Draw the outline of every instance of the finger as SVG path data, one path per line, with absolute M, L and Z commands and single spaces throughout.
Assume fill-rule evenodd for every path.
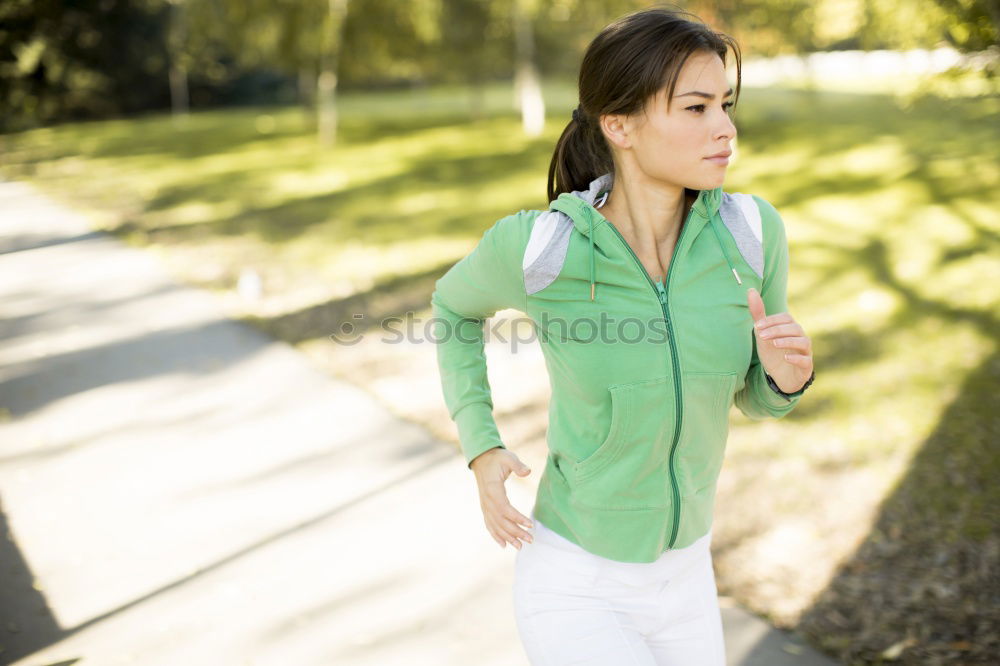
M 510 503 L 505 494 L 504 497 L 504 505 L 501 512 L 504 517 L 516 524 L 523 525 L 524 527 L 531 528 L 533 527 L 533 521 L 522 513 L 520 512 Z
M 519 528 L 510 520 L 497 511 L 492 511 L 489 516 L 489 522 L 492 531 L 504 541 L 504 547 L 507 541 L 516 548 L 520 548 L 521 544 L 518 532 Z
M 785 337 L 780 337 L 773 340 L 774 346 L 792 350 L 798 350 L 806 353 L 810 352 L 811 343 L 810 338 L 799 336 L 787 336 Z
M 533 527 L 533 522 L 531 519 L 520 512 L 511 504 L 508 501 L 503 513 L 503 515 L 510 520 L 514 522 L 529 528 Z
M 498 544 L 502 548 L 504 548 L 506 544 L 498 535 L 491 530 L 488 530 L 491 536 Z
M 786 353 L 784 356 L 785 360 L 795 365 L 805 368 L 809 368 L 813 362 L 811 355 L 807 355 L 792 353 Z
M 517 538 L 518 537 L 511 532 L 498 527 L 498 531 L 505 543 L 506 547 L 506 543 L 510 543 L 514 548 L 520 549 L 522 545 L 521 541 Z
M 796 322 L 790 323 L 777 323 L 758 331 L 758 336 L 762 339 L 768 339 L 786 336 L 800 336 L 804 335 L 804 329 Z
M 502 482 L 489 482 L 484 490 L 484 494 L 487 499 L 490 512 L 497 516 L 519 523 L 527 527 L 533 527 L 533 521 L 515 508 L 510 502 L 507 496 L 505 486 Z
M 753 322 L 763 319 L 766 315 L 765 306 L 759 292 L 754 288 L 747 289 L 747 300 Z
M 502 515 L 496 514 L 491 516 L 491 521 L 497 534 L 503 539 L 519 549 L 522 544 L 520 538 L 530 542 L 534 539 L 530 534 L 518 527 L 514 521 Z
M 505 548 L 510 540 L 496 521 L 491 518 L 487 520 L 488 530 L 495 540 L 500 544 L 501 548 Z
M 783 323 L 794 322 L 794 320 L 788 312 L 782 312 L 766 316 L 760 319 L 756 319 L 754 323 L 755 329 L 759 332 L 764 329 L 779 323 Z
M 522 539 L 531 542 L 533 539 L 532 535 L 517 524 L 516 520 L 504 515 L 503 520 L 508 533 L 512 535 L 517 539 Z M 515 510 L 514 513 L 518 513 Z

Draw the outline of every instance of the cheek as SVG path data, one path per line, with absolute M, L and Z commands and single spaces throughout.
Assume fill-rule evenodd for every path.
M 666 150 L 661 151 L 656 157 L 670 169 L 674 171 L 689 173 L 692 167 L 696 167 L 700 160 L 704 149 L 705 141 L 700 137 L 698 128 L 689 123 L 675 123 L 665 135 L 662 145 L 666 146 Z
M 668 121 L 652 125 L 637 141 L 636 156 L 645 172 L 662 179 L 680 182 L 692 175 L 692 170 L 701 165 L 702 153 L 707 142 L 701 135 L 702 129 L 695 123 L 683 118 L 672 118 Z
M 671 132 L 671 143 L 677 147 L 678 156 L 690 160 L 696 160 L 701 158 L 701 152 L 703 149 L 706 141 L 703 136 L 703 130 L 697 123 L 689 122 L 683 123 L 678 121 Z

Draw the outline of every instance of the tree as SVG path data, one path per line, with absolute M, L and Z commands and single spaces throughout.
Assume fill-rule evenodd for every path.
M 187 114 L 189 109 L 189 98 L 186 55 L 184 51 L 185 39 L 185 24 L 184 5 L 183 0 L 168 0 L 169 16 L 169 27 L 166 41 L 169 61 L 169 79 L 172 111 L 175 117 Z

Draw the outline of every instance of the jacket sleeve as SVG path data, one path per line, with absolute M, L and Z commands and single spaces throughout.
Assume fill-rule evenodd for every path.
M 522 268 L 522 261 L 533 217 L 524 211 L 500 219 L 487 229 L 474 249 L 450 268 L 436 283 L 431 299 L 435 343 L 444 399 L 451 418 L 455 421 L 467 467 L 480 454 L 494 447 L 503 447 L 492 412 L 493 404 L 488 378 L 484 344 L 484 322 L 499 310 L 511 308 L 526 312 L 526 296 Z
M 787 311 L 787 283 L 789 264 L 789 256 L 786 233 L 782 219 L 773 205 L 758 196 L 753 195 L 761 214 L 761 220 L 765 262 L 761 293 L 767 315 Z M 751 332 L 753 336 L 753 349 L 751 361 L 745 377 L 745 385 L 735 396 L 735 404 L 745 415 L 754 420 L 761 420 L 769 417 L 780 418 L 793 410 L 801 396 L 801 392 L 787 398 L 774 391 L 768 383 L 757 353 L 756 336 Z

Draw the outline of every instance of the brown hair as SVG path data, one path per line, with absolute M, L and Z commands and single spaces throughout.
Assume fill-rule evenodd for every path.
M 585 189 L 594 178 L 615 170 L 611 150 L 597 123 L 599 116 L 606 114 L 632 115 L 643 111 L 651 97 L 665 88 L 670 100 L 680 71 L 690 55 L 700 51 L 717 53 L 725 64 L 729 47 L 733 50 L 737 71 L 737 82 L 732 100 L 734 109 L 739 96 L 741 57 L 737 42 L 727 35 L 713 31 L 694 14 L 675 7 L 656 6 L 626 14 L 603 29 L 588 46 L 582 61 L 578 80 L 580 119 L 571 120 L 557 142 L 549 168 L 547 192 L 549 202 L 561 193 Z

